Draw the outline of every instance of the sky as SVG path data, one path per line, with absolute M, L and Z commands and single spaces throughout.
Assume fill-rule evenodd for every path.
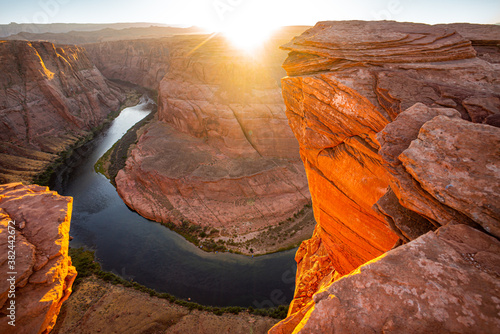
M 250 26 L 313 25 L 320 20 L 349 20 L 353 19 L 370 20 L 389 20 L 434 23 L 468 22 L 473 23 L 500 23 L 500 0 L 346 0 L 136 0 L 0 0 L 0 24 L 7 24 L 11 22 L 24 23 L 103 23 L 126 22 L 148 22 L 191 26 L 195 25 L 212 30 L 229 30 L 234 26 Z

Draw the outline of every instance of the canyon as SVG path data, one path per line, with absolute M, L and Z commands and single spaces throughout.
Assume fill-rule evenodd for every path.
M 59 46 L 46 42 L 0 41 L 0 70 L 3 74 L 0 79 L 0 122 L 2 130 L 0 134 L 0 183 L 19 182 L 30 183 L 54 163 L 62 152 L 69 150 L 73 145 L 91 135 L 92 130 L 102 125 L 112 111 L 117 111 L 126 97 L 122 89 L 106 79 L 93 64 L 83 48 L 76 46 Z
M 185 35 L 159 39 L 121 41 L 84 45 L 92 60 L 107 78 L 134 83 L 158 91 L 158 117 L 140 130 L 137 143 L 130 148 L 125 168 L 119 172 L 115 179 L 117 191 L 129 207 L 149 219 L 164 223 L 191 224 L 220 231 L 217 238 L 232 243 L 237 236 L 240 242 L 268 237 L 268 228 L 286 223 L 300 212 L 306 212 L 306 228 L 311 234 L 314 221 L 309 205 L 310 197 L 304 169 L 298 154 L 298 145 L 286 118 L 279 82 L 284 73 L 280 66 L 287 54 L 277 47 L 306 27 L 290 27 L 278 32 L 260 51 L 250 55 L 234 47 L 222 36 L 210 35 Z M 247 244 L 234 249 L 250 254 L 250 248 L 257 254 L 285 246 L 273 241 L 270 250 Z
M 175 41 L 177 46 L 171 48 L 171 61 L 168 71 L 159 84 L 158 120 L 146 128 L 132 151 L 125 167 L 116 177 L 117 191 L 127 204 L 142 215 L 156 221 L 173 222 L 189 221 L 204 226 L 226 229 L 229 235 L 246 233 L 274 225 L 289 218 L 308 203 L 310 199 L 305 174 L 298 155 L 298 145 L 287 123 L 279 87 L 271 74 L 277 63 L 263 64 L 240 54 L 220 37 L 214 37 L 193 52 L 197 44 L 204 41 L 190 38 L 187 44 Z
M 433 26 L 408 23 L 347 21 L 343 22 L 321 22 L 282 47 L 290 52 L 284 64 L 288 76 L 281 81 L 290 125 L 298 140 L 309 183 L 317 225 L 312 239 L 303 242 L 296 255 L 298 266 L 295 295 L 287 318 L 271 329 L 269 333 L 437 332 L 490 332 L 499 327 L 500 263 L 499 248 L 500 134 L 497 121 L 500 114 L 499 47 L 500 26 L 460 25 Z
M 296 253 L 297 270 L 295 292 L 287 318 L 275 325 L 268 333 L 452 332 L 457 333 L 494 332 L 500 327 L 500 197 L 500 26 L 458 24 L 433 26 L 414 23 L 342 21 L 320 23 L 303 33 L 304 27 L 288 28 L 272 40 L 261 53 L 246 54 L 218 36 L 177 36 L 159 39 L 117 41 L 62 47 L 46 42 L 0 41 L 1 69 L 0 107 L 2 120 L 0 182 L 29 181 L 58 158 L 58 154 L 85 137 L 125 101 L 125 91 L 117 82 L 127 82 L 158 91 L 158 112 L 153 120 L 137 131 L 137 142 L 130 147 L 125 167 L 115 178 L 118 193 L 130 208 L 157 222 L 189 223 L 219 229 L 224 238 L 267 232 L 312 203 L 316 225 L 311 238 L 302 242 Z M 16 220 L 17 252 L 26 256 L 18 263 L 20 276 L 16 298 L 28 308 L 18 309 L 17 322 L 23 328 L 38 328 L 39 334 L 51 331 L 63 301 L 68 298 L 76 273 L 67 254 L 72 201 L 41 186 L 12 183 L 0 185 L 1 226 L 7 234 L 9 220 Z M 79 326 L 119 329 L 118 315 L 130 320 L 138 309 L 115 308 L 114 298 L 129 306 L 130 300 L 147 298 L 98 282 L 87 281 L 80 295 L 93 317 L 79 317 L 80 305 L 73 301 L 65 312 L 71 313 L 58 330 L 72 331 Z M 144 314 L 154 321 L 137 324 L 146 331 L 159 324 L 180 332 L 192 329 L 190 322 L 203 321 L 209 331 L 236 325 L 242 331 L 267 329 L 274 322 L 245 315 L 243 321 L 228 318 L 226 323 L 206 314 L 171 308 L 172 319 L 156 311 L 169 305 L 154 299 Z M 1 300 L 6 315 L 8 285 L 3 280 Z M 283 51 L 268 52 L 281 43 Z M 88 296 L 100 294 L 99 304 Z M 7 266 L 6 256 L 0 263 Z

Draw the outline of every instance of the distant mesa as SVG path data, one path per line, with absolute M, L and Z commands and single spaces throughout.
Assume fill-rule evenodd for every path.
M 203 29 L 194 27 L 187 28 L 163 26 L 131 27 L 125 27 L 118 29 L 113 26 L 98 30 L 74 30 L 67 32 L 38 32 L 38 30 L 33 30 L 36 32 L 24 31 L 6 36 L 3 38 L 10 40 L 46 41 L 58 44 L 84 44 L 111 41 L 120 40 L 145 39 L 165 37 L 182 34 L 203 34 L 207 33 Z
M 132 28 L 147 28 L 152 26 L 157 27 L 170 27 L 170 25 L 155 23 L 125 23 L 103 24 L 87 24 L 65 23 L 40 24 L 30 23 L 15 23 L 13 22 L 9 24 L 0 25 L 0 38 L 9 36 L 24 32 L 27 33 L 41 34 L 46 33 L 60 34 L 72 32 L 95 31 L 106 29 L 114 29 L 116 30 Z

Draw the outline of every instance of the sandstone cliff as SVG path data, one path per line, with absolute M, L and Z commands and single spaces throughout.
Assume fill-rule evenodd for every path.
M 0 184 L 0 245 L 1 250 L 0 257 L 0 306 L 1 310 L 0 333 L 48 333 L 54 326 L 62 304 L 70 296 L 73 282 L 77 274 L 68 255 L 69 234 L 72 205 L 72 198 L 60 196 L 44 187 L 34 185 L 24 186 L 20 183 Z M 7 237 L 13 235 L 11 231 L 15 231 L 15 241 L 14 245 L 15 259 L 9 258 L 8 248 L 12 245 Z M 15 328 L 7 323 L 12 320 L 6 316 L 12 314 L 11 310 L 6 309 L 11 306 L 11 301 L 15 301 Z M 15 299 L 10 294 L 12 289 L 8 280 L 10 272 L 15 272 Z M 7 227 L 13 225 L 10 221 L 15 222 L 15 229 Z
M 165 38 L 163 39 L 154 39 L 113 41 L 90 44 L 84 46 L 91 60 L 106 78 L 120 80 L 132 83 L 144 87 L 157 90 L 159 83 L 167 72 L 170 62 L 171 38 Z
M 169 40 L 169 65 L 159 86 L 159 101 L 158 120 L 145 129 L 127 161 L 126 168 L 116 176 L 117 191 L 128 205 L 145 217 L 158 221 L 179 223 L 184 219 L 196 224 L 222 229 L 229 235 L 240 234 L 265 228 L 286 220 L 309 203 L 310 197 L 304 170 L 299 158 L 297 142 L 288 125 L 277 79 L 282 75 L 279 65 L 286 55 L 281 52 L 272 51 L 282 39 L 271 42 L 264 53 L 251 56 L 233 47 L 220 36 L 179 36 Z
M 467 25 L 435 26 L 408 23 L 347 21 L 343 22 L 322 22 L 284 46 L 290 53 L 283 66 L 290 75 L 282 80 L 283 94 L 291 127 L 298 140 L 309 183 L 317 225 L 313 238 L 303 243 L 296 255 L 298 265 L 295 298 L 291 305 L 288 318 L 272 329 L 270 333 L 313 332 L 425 332 L 438 327 L 444 332 L 486 332 L 498 326 L 498 316 L 493 310 L 499 301 L 498 241 L 484 232 L 500 238 L 500 197 L 500 129 L 494 127 L 500 114 L 500 69 L 498 65 L 500 27 Z M 474 295 L 484 301 L 474 305 L 468 303 L 468 297 Z M 450 289 L 461 276 L 463 290 Z M 478 291 L 473 285 L 480 281 L 485 290 Z M 421 290 L 425 284 L 437 287 L 427 291 Z M 408 243 L 384 255 L 390 248 Z M 371 264 L 353 270 L 376 258 Z
M 107 81 L 89 59 L 84 49 L 74 46 L 58 46 L 45 42 L 0 41 L 0 110 L 0 183 L 15 181 L 24 181 L 29 182 L 56 159 L 58 153 L 64 151 L 81 138 L 89 134 L 91 129 L 101 125 L 111 111 L 117 111 L 124 97 L 119 88 Z
M 299 312 L 306 313 L 303 322 L 292 316 L 272 329 L 269 333 L 334 333 L 495 333 L 500 325 L 498 310 L 500 306 L 500 241 L 465 225 L 452 225 L 441 228 L 436 232 L 429 232 L 412 242 L 397 248 L 366 264 L 315 294 L 311 306 Z

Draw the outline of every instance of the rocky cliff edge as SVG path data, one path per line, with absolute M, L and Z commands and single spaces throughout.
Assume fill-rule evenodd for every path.
M 284 66 L 289 76 L 281 81 L 290 125 L 299 141 L 301 154 L 307 173 L 317 225 L 313 238 L 303 243 L 295 256 L 298 266 L 295 295 L 287 318 L 272 329 L 269 333 L 284 333 L 447 332 L 466 333 L 494 331 L 499 326 L 498 305 L 500 299 L 498 242 L 500 222 L 500 130 L 497 126 L 500 113 L 500 76 L 499 57 L 500 27 L 462 24 L 433 26 L 409 23 L 348 21 L 344 22 L 322 22 L 282 47 L 290 52 Z
M 77 273 L 68 254 L 69 235 L 72 205 L 72 198 L 61 196 L 45 187 L 33 185 L 25 186 L 20 183 L 0 184 L 0 316 L 0 333 L 48 333 L 54 326 L 62 304 L 69 297 Z M 9 324 L 13 319 L 15 326 Z M 11 310 L 13 301 L 15 309 Z M 15 279 L 10 281 L 11 276 Z

